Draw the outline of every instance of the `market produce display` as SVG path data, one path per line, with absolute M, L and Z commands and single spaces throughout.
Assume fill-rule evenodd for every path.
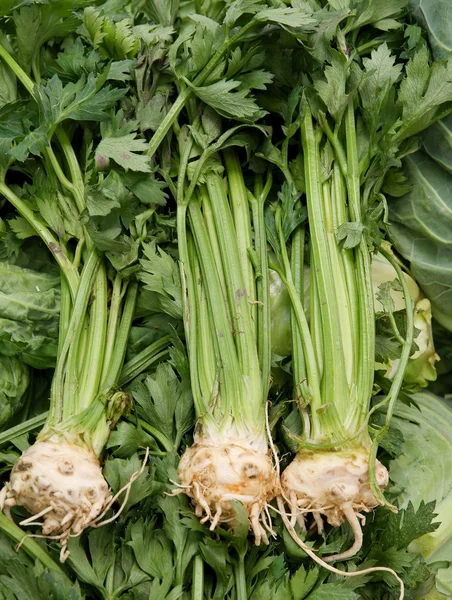
M 452 8 L 441 0 L 3 0 L 0 5 L 0 598 L 7 600 L 221 600 L 379 600 L 452 598 Z

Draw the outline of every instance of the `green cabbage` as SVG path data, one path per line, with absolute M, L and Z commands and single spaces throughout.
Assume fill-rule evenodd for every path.
M 30 378 L 29 367 L 15 357 L 10 357 L 0 356 L 0 427 L 7 422 L 22 408 L 25 398 L 25 393 L 29 384 Z
M 403 257 L 410 262 L 411 273 L 431 302 L 433 315 L 441 325 L 452 331 L 452 179 L 450 173 L 424 152 L 419 151 L 404 159 L 404 167 L 412 187 L 408 194 L 390 201 L 390 234 L 394 246 Z
M 4 262 L 0 262 L 0 353 L 7 356 L 17 357 L 28 365 L 38 368 L 45 368 L 54 367 L 56 359 L 60 303 L 60 282 L 58 274 L 46 272 L 39 272 Z
M 434 594 L 440 593 L 449 598 L 452 594 L 452 405 L 449 401 L 435 396 L 427 391 L 413 395 L 416 405 L 407 406 L 400 403 L 393 417 L 393 425 L 403 433 L 404 440 L 399 449 L 398 456 L 390 463 L 390 474 L 397 487 L 392 490 L 398 492 L 398 501 L 401 508 L 406 507 L 410 501 L 417 510 L 421 502 L 436 501 L 437 521 L 441 523 L 437 530 L 423 536 L 411 544 L 409 549 L 423 555 L 428 564 L 438 563 L 439 569 L 436 576 L 436 588 L 426 598 L 434 599 L 442 597 Z

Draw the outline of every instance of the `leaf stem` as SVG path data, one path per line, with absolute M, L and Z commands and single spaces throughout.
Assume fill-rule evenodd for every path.
M 202 557 L 200 555 L 196 555 L 193 561 L 192 582 L 192 587 L 191 600 L 204 600 L 204 565 Z
M 193 92 L 192 87 L 188 86 L 178 94 L 179 95 L 149 142 L 149 147 L 146 154 L 154 155 L 163 140 L 182 109 L 183 109 L 187 101 L 191 96 Z M 243 36 L 251 27 L 255 25 L 255 21 L 253 19 L 245 25 L 234 35 L 226 40 L 215 53 L 199 74 L 195 78 L 192 83 L 193 88 L 201 86 L 223 57 L 227 50 Z
M 7 535 L 12 540 L 18 544 L 20 543 L 23 550 L 33 559 L 39 560 L 43 565 L 43 566 L 56 573 L 70 583 L 70 580 L 61 568 L 41 546 L 34 540 L 27 537 L 25 532 L 13 522 L 11 521 L 0 511 L 0 530 Z
M 15 194 L 4 182 L 0 181 L 0 193 L 13 205 L 23 218 L 27 220 L 44 242 L 54 257 L 65 276 L 70 287 L 72 299 L 76 294 L 79 278 L 78 273 L 74 266 L 66 255 L 66 250 L 42 222 L 33 212 L 24 201 Z

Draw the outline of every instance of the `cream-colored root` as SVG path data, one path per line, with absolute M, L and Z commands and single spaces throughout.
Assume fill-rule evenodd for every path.
M 133 482 L 142 474 L 149 455 L 149 448 L 140 470 L 132 474 L 130 481 L 113 497 L 103 476 L 98 457 L 92 452 L 80 446 L 60 440 L 56 441 L 47 440 L 37 442 L 24 453 L 14 467 L 9 481 L 0 492 L 0 509 L 11 519 L 10 509 L 14 506 L 22 506 L 32 515 L 20 522 L 21 526 L 40 526 L 43 534 L 27 534 L 17 546 L 17 551 L 27 537 L 57 540 L 61 543 L 60 561 L 64 562 L 69 555 L 67 545 L 69 537 L 77 537 L 88 527 L 100 527 L 118 518 L 127 503 Z M 105 521 L 98 523 L 117 499 L 126 490 L 125 497 L 117 513 Z M 37 520 L 43 517 L 42 521 Z
M 403 581 L 394 570 L 387 567 L 374 567 L 350 572 L 342 571 L 334 567 L 324 560 L 315 554 L 313 550 L 300 539 L 287 515 L 282 497 L 278 497 L 277 500 L 279 511 L 278 511 L 282 518 L 283 522 L 292 538 L 316 564 L 335 574 L 346 577 L 353 577 L 360 576 L 376 572 L 387 572 L 394 576 L 400 587 L 400 592 L 398 600 L 404 600 L 404 585 Z M 333 557 L 329 557 L 330 561 Z
M 354 543 L 347 551 L 327 558 L 328 562 L 350 558 L 358 552 L 362 545 L 362 531 L 359 519 L 365 519 L 361 512 L 368 512 L 380 504 L 371 491 L 368 474 L 368 453 L 363 447 L 353 451 L 306 453 L 300 452 L 282 475 L 281 480 L 282 494 L 290 507 L 292 528 L 298 521 L 304 528 L 304 514 L 311 513 L 321 534 L 323 530 L 322 516 L 333 526 L 339 526 L 345 519 L 349 522 L 354 534 Z M 388 473 L 385 467 L 377 460 L 376 465 L 376 479 L 381 489 L 385 488 L 388 482 Z
M 274 535 L 267 505 L 277 492 L 277 477 L 269 454 L 257 451 L 239 441 L 223 445 L 215 445 L 201 441 L 187 449 L 181 459 L 178 472 L 181 486 L 175 493 L 186 493 L 194 502 L 196 515 L 201 518 L 202 523 L 210 521 L 210 530 L 214 530 L 219 524 L 233 524 L 235 519 L 235 511 L 230 501 L 236 500 L 242 502 L 248 511 L 250 527 L 254 534 L 256 546 L 262 542 L 268 545 L 268 534 Z

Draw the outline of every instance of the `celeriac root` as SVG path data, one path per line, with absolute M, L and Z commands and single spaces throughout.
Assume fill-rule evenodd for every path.
M 394 570 L 388 567 L 372 567 L 360 570 L 352 571 L 343 571 L 328 564 L 327 559 L 323 559 L 316 555 L 314 550 L 301 540 L 296 531 L 293 525 L 287 516 L 282 498 L 278 496 L 277 500 L 279 511 L 278 511 L 282 518 L 284 525 L 292 538 L 316 564 L 335 574 L 346 577 L 356 577 L 377 572 L 386 572 L 391 574 L 397 581 L 400 587 L 400 592 L 398 600 L 404 600 L 404 583 L 403 581 Z
M 226 445 L 216 445 L 202 441 L 195 444 L 186 450 L 179 464 L 180 493 L 186 493 L 194 502 L 196 516 L 202 517 L 201 522 L 210 521 L 210 529 L 214 530 L 219 523 L 233 524 L 235 517 L 235 512 L 230 500 L 237 500 L 243 503 L 248 512 L 250 525 L 255 537 L 256 546 L 263 542 L 268 544 L 268 533 L 273 534 L 267 505 L 277 492 L 277 476 L 274 470 L 269 453 L 259 452 L 239 442 Z
M 364 520 L 363 512 L 368 512 L 380 504 L 371 491 L 368 475 L 368 453 L 363 447 L 353 451 L 337 451 L 310 453 L 299 452 L 294 460 L 281 476 L 281 486 L 283 495 L 290 507 L 292 528 L 297 521 L 301 527 L 305 528 L 305 514 L 312 513 L 320 534 L 323 530 L 322 514 L 332 526 L 339 526 L 345 519 L 349 522 L 355 537 L 353 545 L 345 552 L 325 558 L 327 562 L 352 558 L 362 546 L 362 532 L 359 520 Z M 376 480 L 381 489 L 385 488 L 388 482 L 388 472 L 380 462 L 376 460 Z
M 104 478 L 98 458 L 92 451 L 60 439 L 54 441 L 50 440 L 38 441 L 24 452 L 13 468 L 9 481 L 0 492 L 0 507 L 10 519 L 10 509 L 14 506 L 22 506 L 33 516 L 22 521 L 21 525 L 41 525 L 43 536 L 58 539 L 64 545 L 71 534 L 79 534 L 102 513 L 111 500 L 111 494 Z

